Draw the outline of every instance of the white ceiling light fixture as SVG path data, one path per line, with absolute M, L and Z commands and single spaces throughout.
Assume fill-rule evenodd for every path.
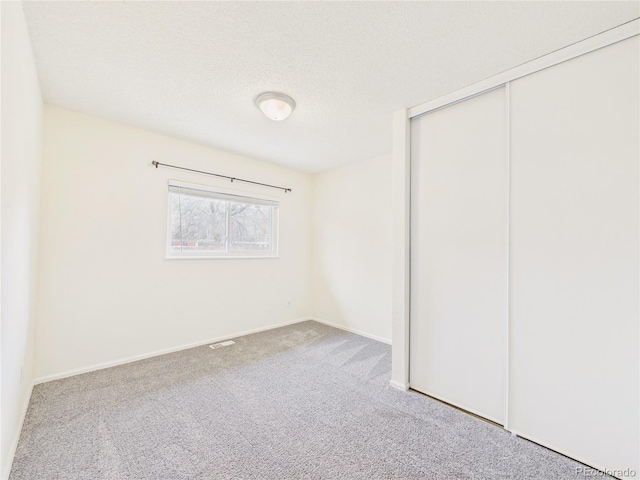
M 268 118 L 275 121 L 281 121 L 287 118 L 293 111 L 296 105 L 295 101 L 290 97 L 284 94 L 275 92 L 266 92 L 257 96 L 255 101 L 256 105 L 264 114 Z

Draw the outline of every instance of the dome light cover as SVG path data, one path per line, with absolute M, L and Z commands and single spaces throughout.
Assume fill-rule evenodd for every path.
M 267 92 L 259 95 L 255 101 L 256 105 L 264 114 L 268 118 L 275 121 L 281 121 L 287 118 L 293 111 L 296 105 L 294 100 L 290 97 L 284 94 L 275 92 Z

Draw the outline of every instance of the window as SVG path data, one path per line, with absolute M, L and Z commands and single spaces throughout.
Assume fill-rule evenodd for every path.
M 277 257 L 278 200 L 214 190 L 207 187 L 170 182 L 169 187 L 169 215 L 167 257 Z

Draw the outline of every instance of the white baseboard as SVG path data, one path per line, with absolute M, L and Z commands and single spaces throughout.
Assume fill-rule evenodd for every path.
M 390 386 L 398 390 L 406 392 L 409 388 L 411 386 L 407 383 L 401 383 L 394 380 L 390 380 Z
M 33 391 L 34 383 L 31 383 L 28 394 L 23 404 L 21 409 L 19 423 L 10 448 L 6 465 L 3 465 L 2 480 L 8 480 L 17 448 L 21 434 Z
M 370 334 L 338 324 L 314 317 L 313 318 L 305 317 L 264 327 L 238 332 L 223 336 L 190 343 L 133 356 L 92 365 L 36 378 L 33 383 L 35 385 L 55 380 L 66 378 L 77 375 L 125 364 L 157 356 L 175 352 L 208 344 L 227 340 L 251 334 L 274 329 L 310 320 L 313 320 L 323 324 L 382 342 L 387 344 L 391 344 L 390 340 Z
M 64 378 L 125 364 L 149 358 L 192 348 L 200 346 L 240 337 L 251 334 L 274 329 L 310 320 L 310 318 L 306 317 L 277 324 L 244 331 L 205 340 L 190 343 L 155 351 L 111 361 L 101 363 L 36 378 L 33 383 L 35 385 Z
M 348 327 L 315 317 L 314 316 L 311 320 L 339 329 L 362 336 L 390 345 L 391 344 L 391 340 L 364 332 L 359 330 Z

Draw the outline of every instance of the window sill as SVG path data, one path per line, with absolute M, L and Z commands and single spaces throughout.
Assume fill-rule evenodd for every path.
M 254 259 L 280 259 L 279 255 L 251 256 L 248 255 L 244 256 L 241 255 L 237 256 L 200 256 L 192 255 L 194 256 L 185 255 L 183 256 L 165 256 L 165 260 L 230 260 L 247 259 L 245 260 Z

